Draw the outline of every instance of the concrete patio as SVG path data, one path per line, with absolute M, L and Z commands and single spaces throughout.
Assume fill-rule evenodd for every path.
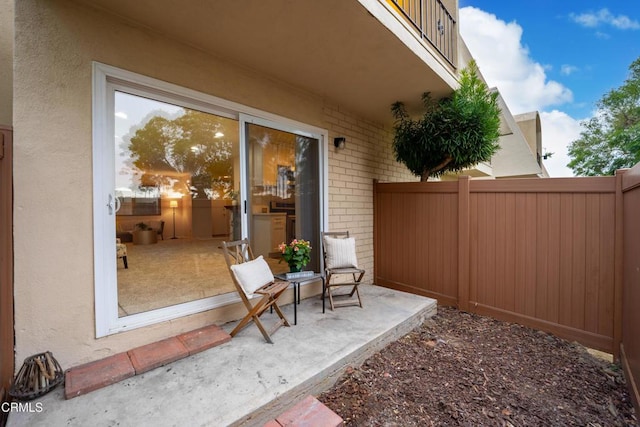
M 275 345 L 266 344 L 256 326 L 250 325 L 227 343 L 73 399 L 65 400 L 62 387 L 32 402 L 33 412 L 14 412 L 10 414 L 7 426 L 176 426 L 180 425 L 211 426 L 244 425 L 261 426 L 310 394 L 316 395 L 331 386 L 347 366 L 359 364 L 376 351 L 405 334 L 436 313 L 436 300 L 370 285 L 361 288 L 364 307 L 344 307 L 322 314 L 322 301 L 316 297 L 303 300 L 298 307 L 298 325 L 280 329 L 274 336 Z M 293 304 L 283 306 L 286 315 L 293 324 Z M 223 325 L 223 330 L 230 332 L 234 323 Z M 41 412 L 35 411 L 36 403 L 41 404 Z

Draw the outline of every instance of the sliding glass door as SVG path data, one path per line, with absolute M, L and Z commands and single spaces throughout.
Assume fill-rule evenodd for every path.
M 220 241 L 233 233 L 240 234 L 240 223 L 232 221 L 237 215 L 235 200 L 240 188 L 239 159 L 239 135 L 238 120 L 117 90 L 114 92 L 115 140 L 115 193 L 118 203 L 116 215 L 116 236 L 127 248 L 128 268 L 124 268 L 124 262 L 118 264 L 117 277 L 119 318 L 235 291 L 219 249 Z
M 262 122 L 270 125 L 247 123 L 245 132 L 247 144 L 248 161 L 247 198 L 247 221 L 251 244 L 256 256 L 261 255 L 267 259 L 275 272 L 282 272 L 288 269 L 286 263 L 279 263 L 280 257 L 277 246 L 283 243 L 289 244 L 294 238 L 308 240 L 316 250 L 312 252 L 312 259 L 305 269 L 319 271 L 320 265 L 319 258 L 320 210 L 319 138 L 274 128 L 275 124 Z
M 286 271 L 287 265 L 279 262 L 278 245 L 296 238 L 309 240 L 314 248 L 312 260 L 307 269 L 316 271 L 320 268 L 319 235 L 326 208 L 322 201 L 326 190 L 325 131 L 266 113 L 268 120 L 255 116 L 261 111 L 102 64 L 94 63 L 93 151 L 94 191 L 94 258 L 96 333 L 99 337 L 204 311 L 239 301 L 220 248 L 221 242 L 249 237 L 257 255 L 264 255 L 276 273 Z

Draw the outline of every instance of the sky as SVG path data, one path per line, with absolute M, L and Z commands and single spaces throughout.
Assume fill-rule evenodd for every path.
M 497 87 L 513 115 L 538 110 L 541 118 L 543 153 L 554 153 L 543 163 L 552 177 L 573 176 L 572 170 L 566 166 L 569 161 L 568 145 L 579 137 L 582 129 L 580 123 L 594 116 L 597 103 L 606 93 L 621 86 L 629 76 L 629 65 L 640 56 L 640 0 L 542 0 L 535 2 L 496 0 L 459 0 L 460 12 L 458 21 L 460 33 L 490 87 Z

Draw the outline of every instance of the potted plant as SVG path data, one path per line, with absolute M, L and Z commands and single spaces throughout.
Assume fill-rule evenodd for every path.
M 310 255 L 312 247 L 308 241 L 300 239 L 294 239 L 288 245 L 283 242 L 279 245 L 279 249 L 282 254 L 282 257 L 280 261 L 285 260 L 288 264 L 291 272 L 298 272 L 302 270 L 302 268 L 308 264 L 310 260 Z
M 157 243 L 157 231 L 144 222 L 140 222 L 135 225 L 135 229 L 133 232 L 133 243 L 137 245 L 144 245 Z

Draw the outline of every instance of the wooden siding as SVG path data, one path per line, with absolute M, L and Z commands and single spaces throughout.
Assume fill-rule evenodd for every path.
M 396 184 L 376 184 L 375 283 L 435 298 L 442 304 L 458 306 L 462 309 L 538 328 L 601 350 L 616 354 L 620 337 L 615 335 L 616 303 L 616 183 L 616 177 L 501 180 L 471 180 L 464 176 L 457 182 L 436 182 Z
M 622 312 L 621 331 L 622 337 L 621 358 L 630 392 L 634 401 L 636 413 L 640 413 L 640 298 L 640 169 L 640 163 L 623 175 L 622 189 L 623 193 L 623 271 Z

